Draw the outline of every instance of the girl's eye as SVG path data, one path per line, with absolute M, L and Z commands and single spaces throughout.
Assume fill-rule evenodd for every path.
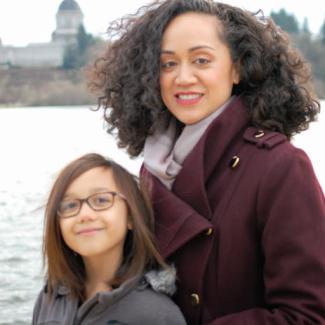
M 198 58 L 194 60 L 194 62 L 200 65 L 202 65 L 206 64 L 210 62 L 211 61 L 205 58 L 201 57 L 202 58 Z
M 176 62 L 174 61 L 168 61 L 166 62 L 162 62 L 161 64 L 161 68 L 164 69 L 169 69 L 175 66 L 176 64 Z
M 69 200 L 61 202 L 59 210 L 60 209 L 62 212 L 67 211 L 68 211 L 76 209 L 78 206 L 78 201 L 74 200 Z
M 112 200 L 112 196 L 108 194 L 100 194 L 102 195 L 97 195 L 92 198 L 92 203 L 97 206 L 101 206 L 111 204 L 113 199 Z

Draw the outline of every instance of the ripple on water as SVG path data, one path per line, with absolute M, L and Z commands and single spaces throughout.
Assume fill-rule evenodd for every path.
M 43 205 L 39 194 L 28 193 L 28 195 L 20 195 L 21 193 L 14 192 L 10 193 L 1 191 L 1 196 L 0 213 L 1 217 L 0 224 L 1 234 L 0 243 L 1 247 L 0 260 L 0 325 L 27 325 L 31 323 L 32 312 L 35 300 L 43 282 L 41 254 L 43 219 L 43 209 L 38 208 Z

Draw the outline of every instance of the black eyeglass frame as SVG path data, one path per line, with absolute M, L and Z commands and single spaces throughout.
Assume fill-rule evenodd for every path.
M 71 201 L 75 201 L 79 203 L 79 205 L 77 211 L 71 215 L 67 216 L 62 215 L 62 214 L 59 210 L 60 204 L 65 200 L 60 201 L 59 206 L 57 209 L 57 213 L 60 218 L 65 219 L 71 218 L 77 216 L 80 211 L 84 203 L 88 203 L 86 204 L 94 211 L 102 211 L 107 210 L 113 206 L 115 202 L 115 197 L 118 196 L 122 199 L 126 201 L 127 201 L 126 197 L 122 194 L 118 192 L 112 191 L 104 191 L 106 192 L 102 192 L 94 193 L 85 198 L 81 199 L 76 198 L 72 199 L 71 200 Z M 90 202 L 89 199 L 95 196 L 102 194 L 108 194 L 112 195 L 112 200 L 111 204 L 107 207 L 101 208 L 94 208 Z

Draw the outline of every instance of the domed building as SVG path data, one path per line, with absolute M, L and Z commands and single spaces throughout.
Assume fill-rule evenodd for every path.
M 75 0 L 63 0 L 59 6 L 56 16 L 56 28 L 52 34 L 52 40 L 48 43 L 42 43 L 30 44 L 25 47 L 4 46 L 0 41 L 0 66 L 35 67 L 57 67 L 62 66 L 63 62 L 64 52 L 68 45 L 77 41 L 78 30 L 83 21 L 83 14 L 79 5 Z
M 65 44 L 70 43 L 75 41 L 78 33 L 78 28 L 83 22 L 83 15 L 81 10 L 78 4 L 75 0 L 64 0 L 60 5 L 58 11 L 56 15 L 56 23 L 57 27 L 55 31 L 53 32 L 52 37 L 52 42 L 61 42 Z

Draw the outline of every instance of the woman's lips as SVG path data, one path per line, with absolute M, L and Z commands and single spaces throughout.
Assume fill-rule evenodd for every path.
M 175 96 L 177 104 L 186 106 L 188 105 L 192 105 L 196 104 L 202 99 L 203 95 L 202 93 L 177 93 Z

